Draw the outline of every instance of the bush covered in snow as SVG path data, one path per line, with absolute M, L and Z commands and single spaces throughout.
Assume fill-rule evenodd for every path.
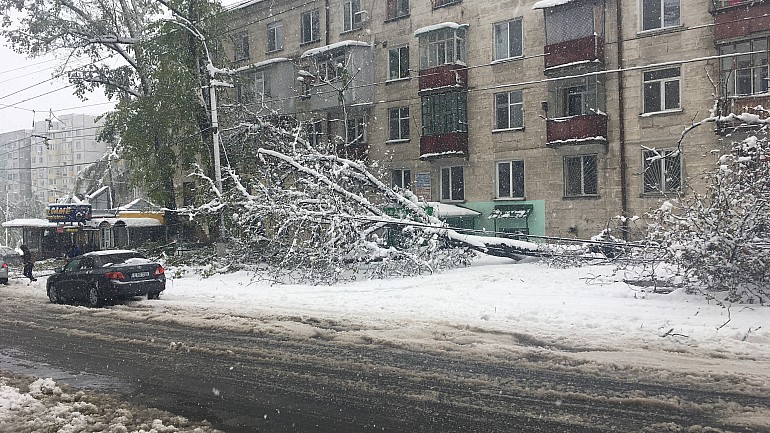
M 733 144 L 732 149 L 720 158 L 717 167 L 706 175 L 707 187 L 705 194 L 692 193 L 664 202 L 660 208 L 651 213 L 652 222 L 647 239 L 652 248 L 663 261 L 677 265 L 691 286 L 707 292 L 727 292 L 727 300 L 766 303 L 770 298 L 770 176 L 770 147 L 764 130 L 762 133 Z

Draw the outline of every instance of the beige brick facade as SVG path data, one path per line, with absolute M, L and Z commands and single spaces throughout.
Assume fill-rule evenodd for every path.
M 389 9 L 403 14 L 405 1 L 361 0 L 351 7 L 346 0 L 290 1 L 262 0 L 233 9 L 233 34 L 248 33 L 248 58 L 235 62 L 244 71 L 274 71 L 269 98 L 282 100 L 281 113 L 323 122 L 324 137 L 345 136 L 336 94 L 311 85 L 309 98 L 300 81 L 286 80 L 287 68 L 277 73 L 269 59 L 284 58 L 292 61 L 295 75 L 317 75 L 316 64 L 334 56 L 320 48 L 332 45 L 338 58 L 356 59 L 354 67 L 346 66 L 358 78 L 344 96 L 352 115 L 365 117 L 368 158 L 387 182 L 393 169 L 409 169 L 412 190 L 419 192 L 417 177 L 429 173 L 431 201 L 446 201 L 481 212 L 472 224 L 477 229 L 527 228 L 535 235 L 588 237 L 597 233 L 618 215 L 639 216 L 659 204 L 664 195 L 645 190 L 644 149 L 675 149 L 683 131 L 690 123 L 709 117 L 720 69 L 713 26 L 722 10 L 706 1 L 680 0 L 679 5 L 655 0 L 608 1 L 566 0 L 544 2 L 496 0 L 408 1 L 408 15 L 389 18 Z M 442 28 L 454 28 L 465 37 L 465 61 L 449 62 L 467 70 L 467 82 L 456 72 L 459 90 L 467 99 L 467 130 L 445 134 L 461 143 L 467 136 L 467 150 L 442 155 L 426 151 L 426 145 L 446 146 L 443 136 L 432 141 L 424 138 L 422 110 L 426 96 L 446 91 L 421 86 L 420 40 Z M 713 167 L 719 149 L 724 148 L 711 123 L 691 132 L 681 144 L 680 174 L 701 189 L 700 174 Z M 523 123 L 500 128 L 496 121 L 496 94 L 520 91 Z M 498 198 L 498 162 L 509 162 L 516 171 L 524 161 L 524 192 Z M 461 200 L 442 200 L 442 168 L 462 167 L 464 194 Z M 521 24 L 521 49 L 506 59 L 495 60 L 495 31 L 516 35 Z M 496 205 L 532 204 L 533 212 L 526 221 L 488 219 Z M 408 139 L 402 134 L 394 141 L 390 133 L 389 109 L 409 107 Z M 390 51 L 409 46 L 409 77 L 390 77 Z M 269 33 L 279 20 L 282 24 L 282 49 L 268 51 Z M 317 9 L 317 39 L 302 43 L 315 24 L 302 20 Z M 645 76 L 648 80 L 648 105 L 661 104 L 661 110 L 645 108 Z M 519 39 L 500 39 L 512 53 Z M 678 189 L 675 178 L 665 179 L 673 193 Z M 568 86 L 566 77 L 587 82 Z M 594 35 L 584 34 L 592 19 Z M 659 102 L 653 89 L 661 89 Z M 579 116 L 589 123 L 575 123 Z M 512 102 L 518 94 L 505 96 Z

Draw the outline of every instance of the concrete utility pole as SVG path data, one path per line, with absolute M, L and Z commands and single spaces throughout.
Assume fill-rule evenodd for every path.
M 220 70 L 214 66 L 205 38 L 195 25 L 189 20 L 163 0 L 157 0 L 162 4 L 168 8 L 179 21 L 168 20 L 168 22 L 174 24 L 187 31 L 200 41 L 203 46 L 206 56 L 207 73 L 209 80 L 210 104 L 212 136 L 214 166 L 215 186 L 217 190 L 217 195 L 222 199 L 223 192 L 221 166 L 217 102 L 216 89 L 217 85 L 225 85 L 215 80 L 215 74 Z M 127 38 L 120 38 L 113 35 L 106 35 L 92 39 L 92 42 L 103 43 L 135 44 L 136 40 Z M 219 231 L 215 236 L 215 240 L 218 241 L 217 251 L 221 254 L 220 247 L 221 243 L 226 241 L 226 233 L 224 215 L 220 211 L 219 226 Z

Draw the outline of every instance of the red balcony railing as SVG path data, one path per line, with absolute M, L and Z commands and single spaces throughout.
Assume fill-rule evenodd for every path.
M 749 114 L 749 119 L 755 116 L 760 120 L 765 120 L 770 118 L 770 96 L 766 95 L 760 96 L 749 96 L 728 98 L 720 101 L 720 115 L 724 120 L 717 121 L 717 133 L 721 134 L 728 132 L 733 128 L 740 127 L 756 127 L 762 125 L 752 125 L 742 120 L 740 115 Z
M 422 70 L 419 73 L 419 91 L 451 87 L 467 88 L 468 76 L 468 70 L 466 66 L 455 64 L 449 64 Z
M 607 116 L 602 114 L 590 114 L 565 118 L 553 119 L 547 119 L 547 145 L 550 147 L 556 147 L 566 145 L 574 145 L 594 143 L 607 143 Z
M 604 55 L 604 39 L 598 36 L 591 36 L 553 44 L 545 46 L 544 51 L 545 55 L 544 59 L 545 69 L 577 63 L 593 62 L 604 63 L 605 56 Z
M 428 159 L 452 156 L 468 156 L 468 134 L 465 132 L 455 132 L 451 133 L 428 136 L 421 136 L 420 141 L 420 159 Z
M 714 19 L 715 23 L 714 32 L 714 40 L 721 41 L 736 38 L 746 37 L 752 34 L 766 31 L 770 26 L 770 2 L 765 2 L 753 1 L 751 2 L 736 2 L 736 7 L 729 7 L 722 9 L 718 9 L 714 11 Z

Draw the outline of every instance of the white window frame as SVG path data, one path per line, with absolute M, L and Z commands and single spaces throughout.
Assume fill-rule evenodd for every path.
M 675 194 L 681 192 L 683 170 L 681 150 L 674 148 L 668 148 L 666 149 L 646 149 L 642 150 L 643 182 L 643 194 L 648 195 Z M 678 170 L 677 179 L 673 182 L 670 173 L 674 169 L 668 163 L 675 163 Z M 655 182 L 647 182 L 652 179 Z
M 493 61 L 498 61 L 523 57 L 523 20 L 520 16 L 511 20 L 494 24 L 493 27 L 493 46 L 494 56 Z M 511 33 L 514 25 L 518 25 L 518 47 L 511 47 L 512 38 Z M 502 43 L 498 44 L 499 39 Z
M 363 116 L 361 117 L 352 117 L 347 119 L 346 130 L 346 145 L 365 143 L 367 142 L 366 129 L 366 120 Z
M 387 0 L 386 5 L 386 20 L 393 20 L 409 16 L 410 10 L 409 0 Z
M 341 2 L 342 6 L 342 14 L 343 32 L 347 32 L 360 29 L 362 26 L 362 21 L 361 4 L 360 0 L 344 0 Z
M 597 154 L 583 154 L 581 155 L 573 155 L 565 156 L 563 160 L 564 180 L 564 196 L 568 198 L 581 197 L 594 197 L 598 196 L 599 186 L 599 159 Z M 569 183 L 568 160 L 574 159 L 576 158 L 580 158 L 580 191 L 575 193 L 569 192 Z M 593 159 L 595 166 L 595 172 L 592 177 L 595 184 L 596 192 L 587 192 L 586 181 L 588 175 L 586 172 L 587 168 L 586 163 L 589 158 Z
M 767 93 L 770 88 L 768 81 L 770 74 L 768 63 L 770 56 L 770 38 L 766 37 L 739 40 L 733 43 L 719 46 L 719 54 L 723 56 L 720 60 L 720 91 L 726 92 L 726 96 L 744 96 Z M 741 92 L 743 85 L 749 88 L 749 93 Z M 737 54 L 738 49 L 742 52 L 752 54 Z
M 494 131 L 516 130 L 524 128 L 524 114 L 523 91 L 519 90 L 499 93 L 493 95 L 494 113 Z M 505 109 L 507 121 L 505 125 L 500 125 L 499 110 Z M 513 115 L 516 111 L 520 114 L 521 124 L 519 125 L 513 125 Z M 503 95 L 506 99 L 504 106 L 499 106 L 499 97 Z M 519 102 L 513 102 L 515 94 L 519 95 Z
M 639 5 L 639 27 L 642 32 L 648 32 L 661 30 L 680 27 L 682 26 L 682 7 L 681 0 L 640 0 Z M 645 28 L 647 15 L 646 10 L 648 7 L 656 5 L 660 10 L 660 14 L 656 17 L 650 17 L 650 19 L 656 18 L 657 24 L 653 27 Z M 676 22 L 666 22 L 666 18 L 667 6 L 669 11 L 675 6 L 679 10 L 678 15 L 676 18 Z
M 681 74 L 681 66 L 643 71 L 642 75 L 643 87 L 642 91 L 643 113 L 647 114 L 652 113 L 679 111 L 681 110 L 682 87 Z M 651 95 L 657 93 L 659 103 L 659 107 L 648 107 L 648 90 Z M 669 93 L 674 91 L 672 87 L 674 84 L 677 97 L 675 106 L 668 107 L 669 97 Z M 663 73 L 664 76 L 655 79 L 651 76 L 656 73 Z M 669 74 L 675 71 L 677 75 L 665 75 L 667 71 Z M 658 89 L 650 88 L 647 86 L 654 86 Z
M 460 63 L 465 64 L 466 56 L 466 31 L 464 26 L 456 28 L 451 28 L 447 27 L 424 33 L 419 36 L 420 70 L 424 70 L 448 64 L 455 64 Z
M 284 32 L 283 21 L 275 21 L 267 25 L 268 41 L 268 46 L 267 53 L 273 52 L 280 51 L 284 49 Z
M 404 79 L 408 79 L 410 76 L 410 70 L 409 47 L 408 45 L 388 49 L 388 81 L 392 81 Z M 394 69 L 393 67 L 394 63 L 394 58 L 398 66 Z
M 497 161 L 495 165 L 496 188 L 495 195 L 497 199 L 524 199 L 526 195 L 525 188 L 526 183 L 525 176 L 525 167 L 524 160 L 505 160 L 503 161 Z M 501 166 L 507 166 L 508 174 L 508 178 L 506 179 L 501 178 Z M 505 195 L 501 194 L 501 186 L 506 185 L 507 184 L 509 194 Z M 516 188 L 516 180 L 520 178 L 521 182 L 520 188 Z M 517 177 L 518 170 L 521 170 L 521 176 Z
M 410 110 L 409 106 L 402 106 L 400 107 L 393 107 L 388 109 L 388 123 L 389 127 L 388 136 L 388 142 L 395 142 L 410 141 Z M 396 132 L 395 137 L 394 136 L 394 131 Z
M 408 190 L 411 190 L 412 184 L 411 170 L 404 168 L 400 168 L 391 170 L 391 188 L 400 188 Z
M 239 61 L 248 60 L 250 57 L 249 34 L 248 31 L 244 31 L 234 34 L 234 61 Z
M 442 167 L 440 171 L 440 178 L 441 182 L 440 189 L 440 198 L 442 202 L 459 202 L 465 200 L 465 185 L 464 166 L 459 165 L 457 166 L 452 166 Z M 461 173 L 462 177 L 460 188 L 461 197 L 455 196 L 455 191 L 453 183 L 453 175 L 458 169 Z M 445 179 L 445 173 L 447 173 L 447 179 Z
M 323 140 L 323 120 L 317 120 L 315 121 L 311 121 L 307 129 L 307 138 L 309 143 L 314 147 L 318 148 L 321 144 Z
M 314 9 L 301 13 L 300 18 L 300 22 L 301 44 L 306 44 L 320 41 L 320 13 L 319 9 Z M 306 20 L 309 20 L 309 29 L 306 29 Z

